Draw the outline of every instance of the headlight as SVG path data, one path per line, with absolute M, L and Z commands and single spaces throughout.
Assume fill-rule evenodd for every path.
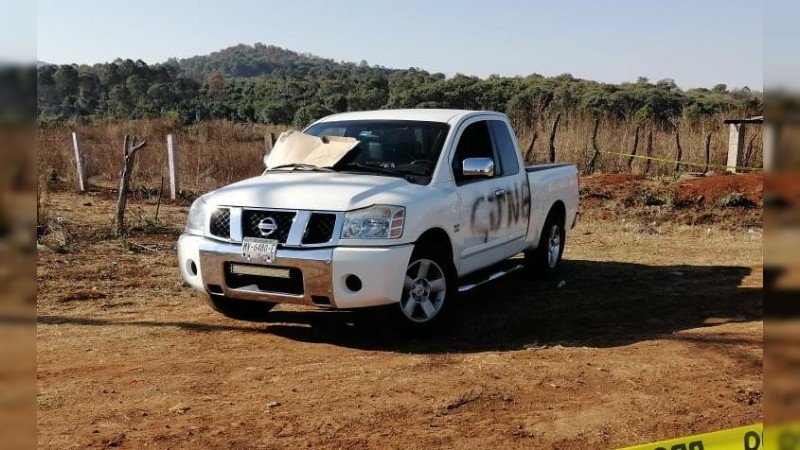
M 186 229 L 201 233 L 205 230 L 206 212 L 206 203 L 202 197 L 200 197 L 194 201 L 189 211 L 187 220 Z
M 342 231 L 341 238 L 346 239 L 396 238 L 402 236 L 405 213 L 405 208 L 400 206 L 380 205 L 376 205 L 370 207 L 345 213 L 344 225 Z

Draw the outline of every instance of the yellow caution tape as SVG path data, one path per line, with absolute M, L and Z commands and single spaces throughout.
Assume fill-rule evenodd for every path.
M 800 423 L 788 423 L 777 426 L 767 426 L 764 431 L 763 449 L 768 450 L 800 450 Z
M 747 426 L 670 440 L 628 447 L 622 450 L 748 450 L 777 449 L 784 450 L 784 447 L 764 446 L 763 424 Z M 800 447 L 786 447 L 789 449 L 800 448 Z M 800 439 L 796 442 L 800 445 Z
M 616 152 L 600 151 L 600 153 L 639 158 L 671 163 L 678 163 L 682 165 L 697 167 L 706 167 L 723 169 L 727 169 L 732 167 L 738 170 L 742 170 L 761 171 L 763 168 L 739 166 L 732 166 L 713 164 L 697 163 L 674 160 L 650 156 L 629 154 Z
M 800 450 L 800 422 L 783 424 L 775 426 L 771 425 L 765 428 L 762 424 L 758 424 L 680 438 L 628 447 L 619 450 Z

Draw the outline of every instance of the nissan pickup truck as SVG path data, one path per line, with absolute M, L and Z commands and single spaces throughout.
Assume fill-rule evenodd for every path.
M 560 266 L 568 229 L 575 225 L 578 208 L 577 168 L 571 164 L 525 165 L 508 117 L 498 112 L 430 109 L 345 112 L 325 117 L 302 130 L 283 133 L 265 159 L 266 169 L 261 175 L 235 183 L 198 197 L 190 208 L 186 226 L 178 242 L 180 274 L 218 312 L 236 319 L 257 319 L 278 303 L 311 305 L 322 308 L 350 310 L 384 305 L 401 325 L 413 330 L 428 329 L 440 322 L 459 294 L 521 268 L 543 277 L 551 276 Z

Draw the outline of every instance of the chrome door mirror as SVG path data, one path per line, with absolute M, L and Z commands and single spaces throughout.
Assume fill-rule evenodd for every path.
M 492 158 L 468 158 L 463 160 L 462 165 L 462 176 L 470 178 L 479 178 L 483 177 L 486 178 L 493 177 L 495 173 L 495 165 Z

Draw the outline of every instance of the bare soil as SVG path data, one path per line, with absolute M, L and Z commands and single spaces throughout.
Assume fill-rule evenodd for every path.
M 677 180 L 671 177 L 652 178 L 633 174 L 598 174 L 581 177 L 581 211 L 587 218 L 611 221 L 631 221 L 646 227 L 667 223 L 697 226 L 714 226 L 730 230 L 762 229 L 763 225 L 762 207 L 764 203 L 763 178 L 762 173 L 752 173 L 741 175 L 723 173 L 704 176 L 686 175 Z
M 763 205 L 763 174 L 759 172 L 753 172 L 740 175 L 729 174 L 691 179 L 680 183 L 676 187 L 676 195 L 681 200 L 700 204 L 707 203 L 713 204 L 732 194 L 739 194 L 755 205 Z
M 52 224 L 37 257 L 38 425 L 40 448 L 404 448 L 609 448 L 762 422 L 762 246 L 760 234 L 729 226 L 687 226 L 664 221 L 645 228 L 631 221 L 603 220 L 592 209 L 569 235 L 564 267 L 559 279 L 542 283 L 520 274 L 473 291 L 461 298 L 450 320 L 436 335 L 409 339 L 383 325 L 379 314 L 363 315 L 280 305 L 258 323 L 229 320 L 209 310 L 179 278 L 175 257 L 175 240 L 188 208 L 184 204 L 161 205 L 158 222 L 153 221 L 155 199 L 133 201 L 129 215 L 136 228 L 128 239 L 109 238 L 114 201 L 103 195 L 51 194 L 48 205 Z

